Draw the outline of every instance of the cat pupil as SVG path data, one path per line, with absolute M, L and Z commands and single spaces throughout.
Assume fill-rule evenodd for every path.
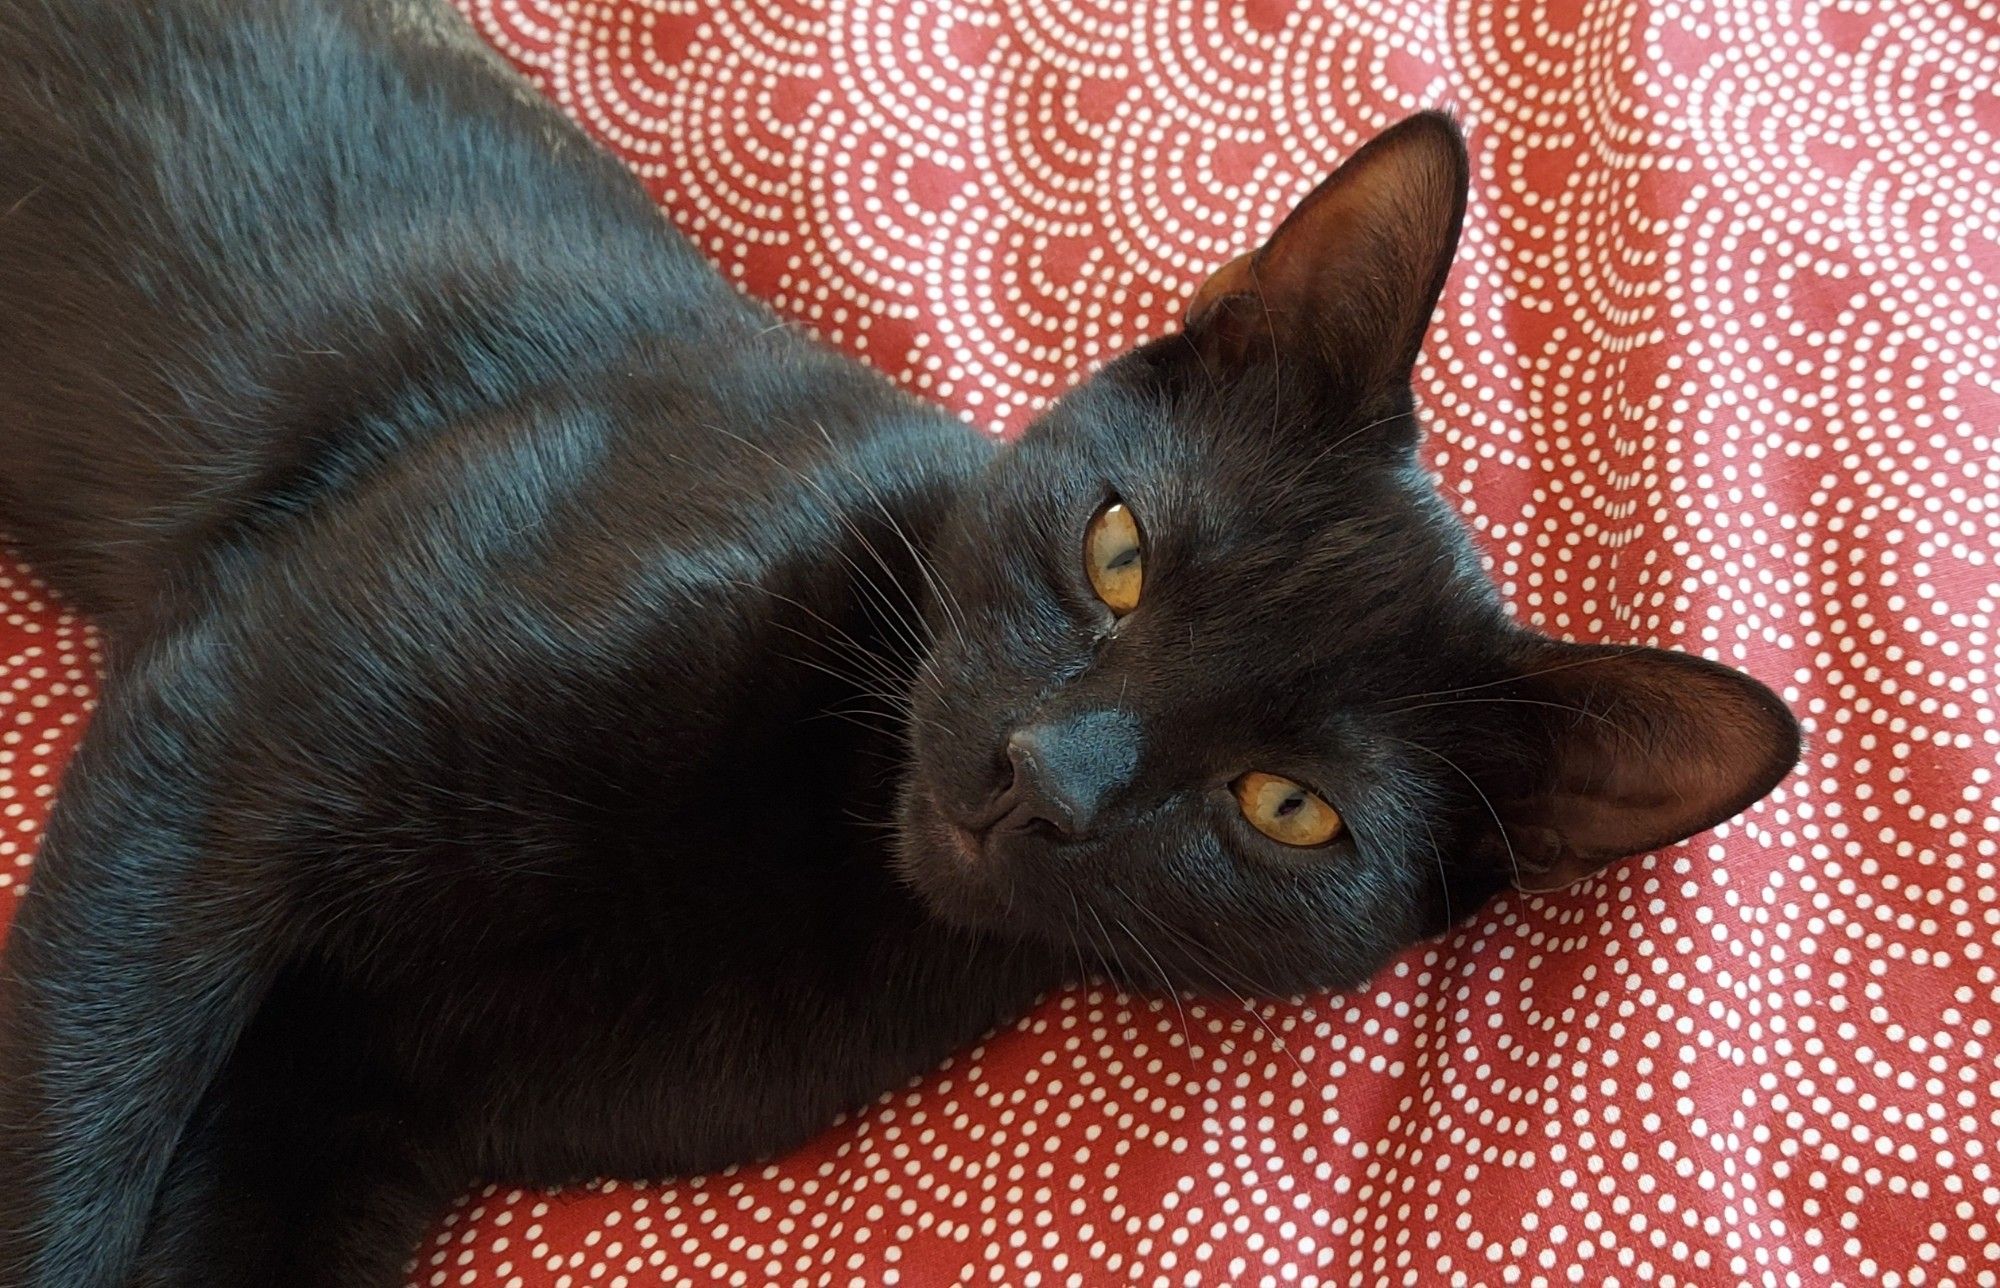
M 1297 811 L 1303 804 L 1303 796 L 1298 793 L 1294 793 L 1286 798 L 1276 812 L 1279 817 L 1287 816 Z

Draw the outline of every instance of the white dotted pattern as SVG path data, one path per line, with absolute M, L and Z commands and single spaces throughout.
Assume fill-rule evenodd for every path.
M 0 545 L 0 931 L 11 918 L 13 901 L 25 888 L 35 845 L 56 790 L 56 783 L 92 708 L 99 663 L 94 631 L 73 614 L 63 610 L 43 584 L 22 567 L 10 549 Z
M 658 1284 L 1986 1284 L 2000 1266 L 2000 837 L 1993 651 L 2000 542 L 2000 11 L 1946 0 L 1598 0 L 1511 5 L 1413 0 L 1166 0 L 1131 8 L 1022 0 L 458 0 L 484 35 L 628 162 L 725 273 L 826 338 L 991 430 L 1015 428 L 1096 362 L 1169 327 L 1203 271 L 1249 245 L 1341 155 L 1414 108 L 1450 105 L 1469 123 L 1475 176 L 1463 247 L 1418 378 L 1436 467 L 1522 617 L 1565 637 L 1676 644 L 1748 668 L 1780 689 L 1809 725 L 1805 767 L 1742 819 L 1557 896 L 1505 899 L 1352 995 L 1234 1007 L 1073 991 L 774 1165 L 670 1184 L 611 1183 L 558 1197 L 489 1189 L 454 1209 L 419 1256 L 413 1284 L 564 1287 Z M 86 693 L 87 638 L 16 575 L 0 644 L 6 723 L 0 870 L 11 884 Z

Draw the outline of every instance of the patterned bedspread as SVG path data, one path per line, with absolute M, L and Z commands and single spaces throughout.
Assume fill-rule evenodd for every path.
M 1509 897 L 1350 995 L 1220 1005 L 1075 989 L 775 1163 L 706 1178 L 469 1195 L 439 1226 L 413 1269 L 413 1285 L 883 1284 L 1991 1284 L 2000 1262 L 2000 820 L 1996 819 L 1995 609 L 2000 596 L 2000 10 L 1968 0 L 1307 0 L 459 0 L 482 34 L 641 175 L 677 225 L 749 292 L 990 433 L 1014 430 L 1095 363 L 1169 327 L 1204 272 L 1247 247 L 1360 140 L 1418 107 L 1451 106 L 1467 124 L 1475 169 L 1462 250 L 1418 374 L 1432 429 L 1426 452 L 1522 618 L 1565 638 L 1674 644 L 1748 669 L 1781 691 L 1809 727 L 1804 766 L 1742 819 L 1555 896 Z M 95 684 L 90 631 L 0 556 L 0 909 L 25 885 L 40 821 Z

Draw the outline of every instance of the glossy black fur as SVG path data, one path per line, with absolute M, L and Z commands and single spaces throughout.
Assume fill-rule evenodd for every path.
M 0 976 L 0 1283 L 13 1288 L 392 1284 L 426 1220 L 466 1183 L 696 1172 L 786 1148 L 1089 968 L 1143 985 L 1272 992 L 1352 982 L 1513 878 L 1569 871 L 1689 831 L 1688 818 L 1584 843 L 1551 800 L 1565 764 L 1616 760 L 1595 725 L 1692 764 L 1705 755 L 1675 705 L 1706 700 L 1761 750 L 1700 812 L 1711 823 L 1764 792 L 1796 754 L 1789 720 L 1762 689 L 1708 664 L 1647 653 L 1645 680 L 1580 686 L 1553 677 L 1632 652 L 1571 650 L 1512 629 L 1416 460 L 1406 369 L 1456 236 L 1454 205 L 1383 306 L 1386 382 L 1263 310 L 1269 350 L 1218 318 L 1118 361 L 1003 453 L 737 296 L 671 231 L 635 183 L 485 52 L 439 0 L 0 0 L 0 517 L 34 563 L 108 632 L 104 699 L 62 789 Z M 1009 786 L 1004 738 L 1025 723 L 1052 731 L 1102 810 L 1088 836 L 978 835 L 978 819 Z M 1247 768 L 1291 774 L 1340 804 L 1350 831 L 1327 851 L 1288 852 L 1246 827 L 1227 788 Z M 1147 525 L 1147 603 L 1115 626 L 1081 580 L 1081 529 L 1114 493 Z M 1433 117 L 1411 138 L 1465 172 L 1454 134 Z

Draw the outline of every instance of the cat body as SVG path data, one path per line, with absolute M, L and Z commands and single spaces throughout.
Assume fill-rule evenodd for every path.
M 715 1167 L 781 1148 L 1011 1015 L 1058 976 L 1049 959 L 930 922 L 880 860 L 898 740 L 886 717 L 826 715 L 856 705 L 857 647 L 900 670 L 915 647 L 918 541 L 993 449 L 957 422 L 779 326 L 702 264 L 626 174 L 464 40 L 399 39 L 408 5 L 275 0 L 6 4 L 0 13 L 0 396 L 0 505 L 29 557 L 105 625 L 110 675 L 9 946 L 1 1182 L 9 1284 L 122 1284 L 131 1233 L 150 1225 L 147 1284 L 389 1283 L 436 1208 L 476 1175 L 538 1183 Z M 20 1073 L 31 1048 L 109 1053 L 123 1040 L 144 1052 L 115 1078 L 81 1066 Z M 152 1095 L 201 1095 L 171 1161 L 141 1123 Z M 103 1150 L 81 1166 L 37 1156 L 21 1125 L 40 1115 Z M 134 1031 L 84 1002 L 101 968 L 130 973 Z
M 1186 330 L 1118 360 L 1003 451 L 741 298 L 670 229 L 635 182 L 487 53 L 442 0 L 0 0 L 0 524 L 106 635 L 106 690 L 60 794 L 0 972 L 0 1283 L 10 1288 L 392 1284 L 426 1221 L 463 1185 L 699 1172 L 788 1147 L 1089 969 L 1147 985 L 1272 992 L 1350 983 L 1509 882 L 1549 886 L 1726 817 L 1766 791 L 1796 758 L 1796 729 L 1768 691 L 1716 665 L 1653 651 L 1558 644 L 1513 627 L 1417 461 L 1409 371 L 1458 234 L 1466 159 L 1450 123 L 1423 116 L 1376 141 L 1197 298 Z

